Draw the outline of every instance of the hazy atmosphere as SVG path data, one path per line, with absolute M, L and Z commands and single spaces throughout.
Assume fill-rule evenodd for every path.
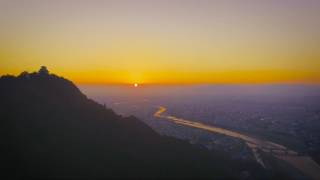
M 53 71 L 81 84 L 129 84 L 133 83 L 166 84 L 223 83 L 320 83 L 320 20 L 320 0 L 272 0 L 266 1 L 244 0 L 232 0 L 228 1 L 216 0 L 112 0 L 103 1 L 99 0 L 90 1 L 82 0 L 53 1 L 41 0 L 20 1 L 16 0 L 1 0 L 0 5 L 0 55 L 1 59 L 0 68 L 0 74 L 12 73 L 17 74 L 23 71 L 36 69 L 41 65 L 46 65 Z
M 0 179 L 196 179 L 228 179 L 251 180 L 287 179 L 300 180 L 320 180 L 320 0 L 0 0 L 0 130 L 1 134 Z

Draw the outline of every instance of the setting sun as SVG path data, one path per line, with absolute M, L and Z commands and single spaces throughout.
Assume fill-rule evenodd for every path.
M 260 179 L 320 179 L 320 0 L 124 0 L 50 0 L 0 0 L 0 116 L 1 148 L 6 150 L 0 153 L 1 177 L 21 179 L 25 177 L 38 178 L 76 178 L 97 179 L 120 178 L 161 178 Z
M 132 85 L 136 82 L 147 84 L 200 84 L 295 83 L 320 83 L 320 58 L 319 37 L 320 27 L 318 22 L 320 3 L 310 3 L 302 1 L 279 3 L 266 1 L 266 5 L 258 1 L 248 0 L 250 6 L 237 0 L 233 6 L 231 2 L 219 3 L 215 1 L 192 1 L 195 3 L 183 3 L 174 0 L 168 2 L 153 0 L 148 3 L 144 0 L 126 1 L 122 2 L 107 0 L 102 3 L 84 3 L 80 1 L 74 5 L 66 0 L 59 3 L 52 2 L 53 7 L 43 12 L 46 3 L 31 3 L 25 8 L 24 13 L 16 13 L 15 5 L 10 6 L 0 1 L 0 11 L 1 15 L 0 24 L 0 76 L 9 73 L 16 75 L 25 70 L 30 71 L 36 69 L 42 65 L 47 65 L 54 72 L 70 79 L 78 84 L 128 84 Z M 274 12 L 270 13 L 271 8 Z

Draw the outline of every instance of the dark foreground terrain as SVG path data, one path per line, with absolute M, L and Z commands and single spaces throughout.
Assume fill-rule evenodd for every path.
M 195 177 L 206 178 L 267 179 L 285 177 L 279 172 L 268 172 L 255 163 L 243 161 L 234 161 L 220 151 L 210 151 L 204 148 L 190 144 L 184 141 L 169 137 L 161 136 L 135 117 L 122 117 L 116 114 L 111 110 L 89 99 L 79 91 L 73 83 L 65 79 L 44 71 L 36 73 L 23 73 L 17 77 L 7 75 L 0 78 L 1 159 L 0 163 L 1 167 L 0 177 L 23 178 L 105 178 L 113 177 L 126 178 L 130 177 L 137 178 L 146 178 L 157 177 L 164 178 L 185 177 L 190 178 Z

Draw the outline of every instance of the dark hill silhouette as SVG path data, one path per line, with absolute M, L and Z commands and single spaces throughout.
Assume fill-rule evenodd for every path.
M 38 73 L 30 73 L 25 72 L 16 77 L 8 75 L 0 77 L 0 105 L 1 135 L 1 177 L 23 178 L 77 178 L 136 177 L 142 177 L 146 178 L 155 177 L 216 177 L 220 178 L 239 177 L 242 168 L 241 164 L 232 162 L 223 153 L 210 151 L 200 147 L 191 145 L 184 141 L 158 135 L 153 130 L 133 116 L 124 118 L 116 114 L 111 110 L 89 99 L 70 81 L 52 74 L 42 68 Z M 247 164 L 244 166 L 252 168 L 258 174 L 263 171 L 254 165 Z

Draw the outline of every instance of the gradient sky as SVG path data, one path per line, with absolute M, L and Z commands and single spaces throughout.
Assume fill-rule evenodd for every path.
M 201 0 L 116 0 L 112 1 L 92 0 L 63 0 L 50 1 L 46 0 L 32 1 L 0 0 L 0 75 L 7 74 L 18 74 L 23 71 L 35 71 L 42 65 L 47 66 L 51 72 L 64 76 L 79 84 L 84 83 L 104 84 L 121 83 L 184 84 L 203 83 L 320 83 L 320 0 L 312 0 Z

